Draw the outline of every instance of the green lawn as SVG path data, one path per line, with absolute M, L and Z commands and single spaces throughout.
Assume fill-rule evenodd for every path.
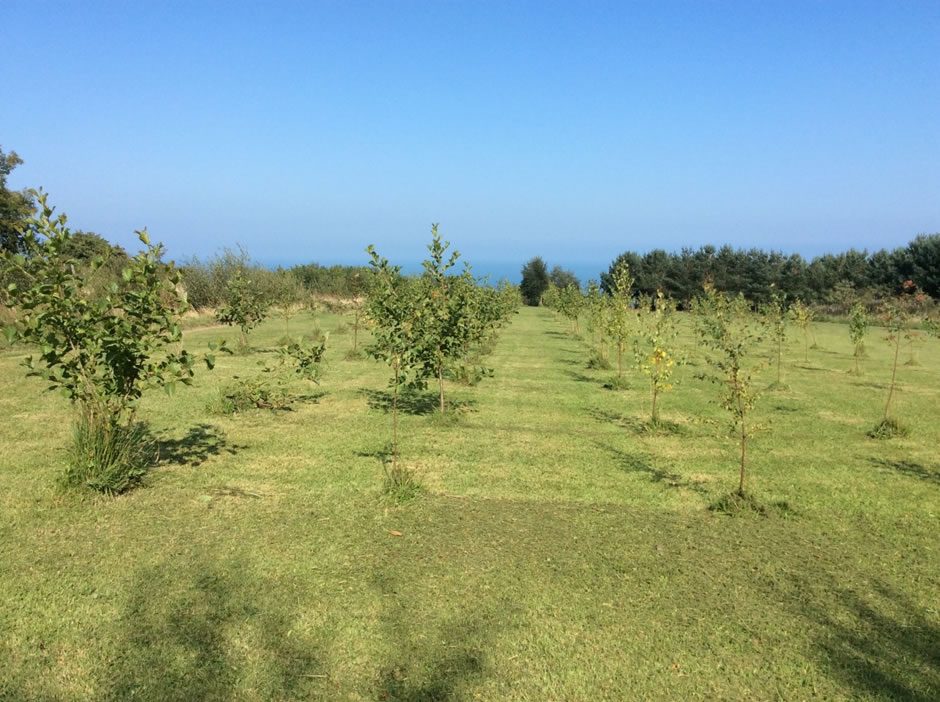
M 332 331 L 323 385 L 296 386 L 305 397 L 291 411 L 215 416 L 206 410 L 231 376 L 255 373 L 264 353 L 221 358 L 214 373 L 199 373 L 195 387 L 146 399 L 141 413 L 161 442 L 161 462 L 141 488 L 115 499 L 61 493 L 54 488 L 70 435 L 70 407 L 19 366 L 22 349 L 3 350 L 0 364 L 0 700 L 435 700 L 940 699 L 940 425 L 940 341 L 922 341 L 917 365 L 901 366 L 895 412 L 912 428 L 909 438 L 877 442 L 864 434 L 880 419 L 890 373 L 888 345 L 872 330 L 861 378 L 846 373 L 854 365 L 847 326 L 816 324 L 819 347 L 805 360 L 795 331 L 785 353 L 784 391 L 764 393 L 755 412 L 767 429 L 753 441 L 748 485 L 770 515 L 729 517 L 707 509 L 736 486 L 736 445 L 714 401 L 717 388 L 693 377 L 704 368 L 691 334 L 683 337 L 695 364 L 679 369 L 681 383 L 661 401 L 667 428 L 655 434 L 645 428 L 649 392 L 633 370 L 629 391 L 604 390 L 613 373 L 587 370 L 588 346 L 547 310 L 525 308 L 503 332 L 490 361 L 496 375 L 475 387 L 451 389 L 460 417 L 452 426 L 435 420 L 433 394 L 404 403 L 402 458 L 428 488 L 427 496 L 399 508 L 382 499 L 382 455 L 391 434 L 391 417 L 383 410 L 388 372 L 370 360 L 345 361 L 352 333 L 339 316 L 320 316 L 320 327 Z M 270 348 L 284 332 L 273 320 L 252 334 L 253 345 Z M 195 328 L 186 333 L 193 350 L 232 330 Z M 314 322 L 301 316 L 291 328 L 309 330 Z

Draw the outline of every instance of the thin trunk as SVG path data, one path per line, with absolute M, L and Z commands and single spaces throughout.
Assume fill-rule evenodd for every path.
M 357 351 L 357 342 L 359 323 L 359 313 L 358 308 L 355 313 L 354 326 L 354 337 L 353 352 L 356 353 Z
M 735 374 L 734 383 L 735 392 L 737 399 L 739 418 L 741 425 L 741 460 L 740 469 L 739 488 L 738 492 L 743 498 L 744 494 L 743 486 L 744 486 L 745 463 L 746 447 L 746 433 L 745 414 L 740 393 L 738 390 L 738 383 L 737 374 Z
M 860 375 L 860 370 L 858 356 L 858 348 L 856 347 L 855 359 L 856 375 Z
M 655 383 L 651 383 L 652 407 L 651 418 L 653 423 L 658 422 L 657 406 L 658 392 L 656 388 Z
M 622 360 L 623 344 L 622 340 L 618 340 L 618 378 L 622 378 Z
M 398 402 L 399 382 L 400 374 L 398 357 L 396 356 L 393 363 L 394 368 L 395 382 L 393 393 L 393 471 L 397 471 L 398 453 Z
M 804 359 L 808 364 L 808 358 L 809 340 L 808 331 L 804 328 Z
M 443 376 L 443 357 L 439 355 L 438 366 L 439 396 L 440 412 L 443 414 L 445 410 L 444 377 Z
M 781 369 L 782 347 L 782 342 L 778 339 L 777 358 L 777 386 L 781 385 Z
M 289 324 L 289 317 L 285 317 L 285 323 L 286 335 L 289 339 L 290 337 Z
M 896 375 L 900 346 L 900 334 L 898 333 L 896 341 L 896 347 L 892 372 L 892 376 L 887 400 L 884 412 L 884 420 L 888 420 L 888 413 L 893 392 L 895 385 Z

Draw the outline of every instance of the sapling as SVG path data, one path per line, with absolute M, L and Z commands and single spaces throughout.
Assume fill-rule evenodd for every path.
M 889 417 L 891 403 L 896 385 L 896 376 L 902 340 L 909 318 L 903 299 L 894 299 L 884 303 L 880 314 L 881 320 L 886 332 L 884 339 L 894 348 L 891 377 L 882 420 L 869 434 L 874 438 L 889 438 L 896 435 L 903 435 L 906 431 L 899 421 Z
M 273 281 L 273 300 L 278 309 L 281 316 L 285 323 L 285 337 L 290 343 L 290 321 L 295 315 L 304 296 L 304 290 L 294 274 L 286 270 L 278 270 Z
M 662 393 L 674 389 L 673 374 L 679 357 L 676 348 L 676 341 L 679 331 L 676 316 L 676 306 L 673 300 L 665 296 L 661 290 L 657 290 L 656 297 L 651 300 L 646 300 L 639 305 L 639 334 L 635 341 L 634 350 L 638 367 L 650 379 L 651 413 L 651 423 L 655 425 L 659 420 L 658 399 Z
M 588 327 L 592 336 L 592 341 L 598 359 L 603 362 L 606 358 L 606 337 L 605 333 L 606 305 L 606 300 L 597 281 L 592 279 L 588 284 L 588 291 L 586 302 L 588 313 Z
M 797 299 L 790 308 L 790 314 L 795 323 L 799 326 L 803 333 L 804 339 L 804 360 L 808 363 L 809 337 L 810 328 L 814 317 L 814 313 L 811 307 L 802 302 L 802 300 Z
M 737 495 L 744 497 L 744 489 L 747 443 L 757 426 L 748 420 L 758 397 L 753 384 L 764 365 L 762 361 L 749 362 L 749 356 L 756 353 L 762 338 L 762 328 L 750 312 L 748 304 L 742 295 L 733 298 L 717 291 L 710 283 L 706 283 L 705 296 L 696 299 L 694 307 L 698 333 L 704 345 L 718 354 L 707 358 L 707 362 L 717 372 L 701 376 L 706 379 L 721 386 L 721 406 L 730 414 L 732 429 L 740 436 L 740 474 Z
M 774 389 L 783 389 L 782 380 L 782 349 L 787 337 L 787 329 L 788 317 L 784 305 L 784 296 L 775 289 L 772 289 L 769 302 L 761 306 L 761 311 L 766 321 L 770 338 L 774 345 L 777 374 L 776 381 L 774 385 Z
M 865 304 L 860 301 L 856 301 L 851 310 L 849 321 L 849 333 L 854 346 L 855 370 L 856 376 L 861 374 L 859 363 L 859 358 L 865 353 L 864 340 L 870 325 L 870 319 Z
M 618 356 L 618 385 L 622 385 L 623 359 L 623 351 L 630 334 L 634 314 L 632 308 L 632 288 L 635 280 L 630 276 L 628 264 L 621 262 L 614 271 L 611 277 L 611 293 L 608 304 L 606 324 L 606 330 L 612 339 L 616 341 Z
M 268 316 L 268 304 L 264 297 L 264 292 L 256 282 L 244 276 L 241 270 L 237 270 L 227 282 L 225 288 L 225 304 L 216 311 L 216 317 L 219 322 L 232 326 L 238 326 L 240 330 L 240 341 L 242 349 L 249 350 L 248 337 L 249 331 L 262 322 Z
M 194 357 L 181 348 L 180 316 L 188 307 L 180 282 L 182 277 L 173 264 L 162 262 L 163 246 L 152 244 L 145 230 L 137 232 L 144 249 L 127 261 L 119 279 L 109 283 L 97 294 L 90 297 L 90 278 L 106 264 L 100 256 L 84 267 L 71 255 L 73 236 L 64 214 L 54 217 L 45 193 L 33 192 L 40 205 L 39 215 L 27 220 L 22 236 L 23 252 L 3 254 L 4 263 L 17 272 L 20 283 L 9 284 L 8 293 L 18 313 L 15 325 L 8 328 L 8 337 L 36 347 L 40 355 L 24 359 L 29 374 L 47 380 L 48 389 L 58 389 L 77 407 L 74 444 L 64 481 L 67 486 L 83 484 L 106 493 L 122 492 L 141 479 L 153 457 L 138 449 L 146 437 L 134 420 L 139 402 L 146 388 L 162 387 L 171 395 L 177 384 L 192 384 Z M 215 359 L 209 354 L 203 359 L 211 369 Z
M 376 359 L 385 361 L 391 368 L 393 431 L 391 472 L 386 468 L 386 478 L 389 486 L 397 490 L 412 481 L 410 473 L 398 465 L 399 452 L 398 409 L 399 392 L 402 387 L 425 388 L 427 374 L 425 365 L 429 356 L 424 327 L 428 313 L 428 298 L 416 289 L 416 284 L 401 275 L 401 266 L 391 266 L 387 259 L 380 257 L 371 244 L 366 250 L 371 258 L 370 264 L 374 273 L 367 294 L 366 317 L 372 329 L 373 343 L 367 351 Z

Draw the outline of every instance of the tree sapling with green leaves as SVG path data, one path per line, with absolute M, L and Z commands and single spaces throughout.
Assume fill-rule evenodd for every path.
M 127 260 L 119 278 L 101 289 L 92 278 L 107 264 L 103 258 L 96 257 L 85 267 L 71 256 L 73 232 L 66 226 L 66 215 L 55 216 L 44 192 L 33 192 L 41 208 L 37 216 L 28 219 L 22 233 L 20 252 L 3 252 L 5 264 L 16 269 L 22 284 L 11 284 L 8 293 L 19 314 L 15 325 L 7 330 L 10 338 L 36 347 L 40 355 L 26 357 L 27 374 L 44 378 L 50 390 L 59 389 L 77 408 L 74 443 L 63 483 L 70 486 L 86 485 L 103 493 L 120 493 L 138 482 L 155 459 L 155 450 L 145 431 L 134 420 L 144 390 L 161 386 L 170 395 L 178 384 L 192 384 L 194 357 L 181 348 L 180 316 L 188 307 L 180 282 L 182 277 L 173 264 L 162 262 L 163 246 L 152 244 L 145 230 L 136 233 L 145 248 Z M 210 354 L 204 360 L 211 369 L 215 359 Z
M 849 332 L 854 348 L 853 354 L 855 361 L 855 366 L 854 375 L 861 375 L 859 362 L 859 358 L 865 354 L 864 340 L 871 322 L 867 309 L 864 303 L 860 301 L 856 301 L 852 307 L 849 320 Z
M 673 376 L 677 362 L 681 362 L 676 349 L 676 341 L 679 331 L 676 316 L 676 304 L 659 289 L 655 298 L 642 300 L 638 309 L 639 332 L 634 343 L 634 351 L 638 368 L 649 378 L 650 384 L 651 412 L 651 424 L 655 426 L 659 423 L 659 407 L 658 400 L 661 394 L 674 388 Z
M 732 428 L 740 437 L 740 470 L 737 496 L 744 497 L 745 471 L 748 439 L 752 437 L 757 427 L 749 418 L 759 395 L 754 388 L 755 379 L 765 364 L 761 361 L 749 362 L 749 356 L 755 354 L 762 339 L 762 329 L 750 312 L 749 305 L 743 296 L 731 297 L 717 291 L 710 283 L 706 283 L 705 296 L 697 299 L 694 304 L 695 319 L 699 336 L 704 345 L 718 353 L 705 359 L 716 372 L 702 374 L 702 378 L 721 386 L 721 405 L 730 415 Z
M 264 292 L 254 280 L 244 276 L 241 270 L 237 270 L 227 282 L 225 288 L 225 305 L 217 310 L 216 317 L 220 323 L 232 326 L 238 326 L 240 330 L 240 342 L 242 349 L 249 350 L 248 336 L 249 331 L 261 323 L 268 316 L 268 304 L 265 298 Z
M 607 318 L 605 326 L 608 334 L 616 342 L 618 357 L 618 373 L 616 385 L 619 389 L 623 386 L 623 352 L 631 331 L 632 323 L 635 317 L 632 307 L 632 288 L 635 280 L 630 276 L 629 267 L 625 262 L 620 262 L 611 276 L 611 293 L 608 303 Z
M 792 305 L 790 309 L 790 314 L 795 323 L 799 326 L 802 331 L 804 338 L 804 361 L 808 363 L 809 337 L 810 327 L 814 317 L 814 313 L 813 309 L 804 303 L 798 298 Z
M 775 358 L 777 370 L 776 381 L 770 388 L 780 390 L 786 389 L 782 382 L 782 349 L 787 337 L 787 328 L 789 317 L 784 306 L 784 296 L 775 289 L 771 289 L 770 301 L 761 306 L 761 312 L 765 318 L 771 340 L 774 345 Z

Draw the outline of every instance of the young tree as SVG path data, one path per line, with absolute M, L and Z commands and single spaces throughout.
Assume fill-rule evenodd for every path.
M 855 375 L 860 375 L 859 359 L 864 353 L 864 339 L 870 325 L 870 319 L 865 304 L 858 300 L 852 307 L 849 322 L 849 333 L 854 346 L 855 370 Z
M 790 308 L 790 314 L 795 323 L 799 326 L 802 331 L 804 338 L 804 360 L 808 363 L 809 336 L 810 326 L 814 318 L 814 314 L 813 310 L 799 299 L 797 299 Z
M 579 287 L 573 285 L 569 285 L 558 289 L 558 296 L 557 303 L 558 311 L 565 317 L 571 321 L 574 333 L 579 335 L 580 331 L 579 319 L 584 303 L 584 299 Z
M 393 439 L 392 444 L 392 471 L 386 474 L 387 481 L 394 488 L 410 482 L 410 474 L 398 466 L 399 449 L 398 412 L 399 391 L 403 387 L 422 388 L 426 386 L 426 361 L 430 355 L 427 351 L 424 326 L 428 310 L 428 299 L 413 282 L 402 276 L 400 266 L 391 266 L 387 259 L 380 257 L 371 244 L 366 250 L 371 258 L 370 264 L 374 274 L 367 294 L 366 315 L 372 329 L 373 343 L 367 351 L 373 358 L 384 361 L 390 366 L 393 374 L 390 383 L 392 390 Z
M 241 336 L 241 346 L 245 349 L 249 348 L 248 343 L 248 332 L 262 322 L 268 316 L 268 304 L 264 297 L 264 293 L 260 286 L 251 278 L 244 277 L 241 271 L 237 270 L 225 285 L 225 305 L 216 311 L 216 317 L 220 323 L 239 327 Z
M 290 337 L 289 322 L 295 316 L 305 296 L 305 291 L 294 274 L 288 270 L 278 270 L 274 275 L 272 283 L 273 301 L 285 323 L 285 336 L 289 341 Z
M 525 304 L 531 306 L 536 306 L 540 304 L 543 293 L 549 288 L 549 276 L 547 267 L 541 257 L 534 257 L 523 266 L 521 273 L 522 278 L 520 288 Z
M 875 433 L 884 434 L 883 430 L 888 428 L 890 407 L 896 385 L 896 373 L 899 359 L 900 347 L 909 318 L 907 311 L 902 300 L 898 298 L 884 303 L 880 314 L 882 323 L 886 331 L 885 340 L 894 347 L 891 379 L 881 424 L 880 423 L 881 432 L 876 428 Z
M 744 497 L 744 488 L 747 442 L 757 427 L 748 419 L 758 396 L 752 385 L 763 366 L 761 362 L 748 362 L 748 356 L 756 352 L 761 339 L 761 329 L 750 313 L 749 306 L 742 294 L 732 298 L 715 290 L 708 282 L 705 287 L 706 295 L 695 300 L 694 309 L 698 332 L 703 344 L 718 354 L 706 359 L 716 372 L 701 377 L 722 386 L 721 406 L 729 413 L 733 430 L 740 436 L 740 472 L 737 494 Z
M 153 459 L 144 455 L 139 444 L 145 438 L 133 423 L 139 400 L 147 388 L 162 387 L 171 395 L 176 385 L 192 383 L 194 358 L 181 347 L 182 330 L 179 321 L 187 306 L 175 265 L 162 262 L 163 247 L 152 244 L 145 231 L 136 232 L 145 248 L 127 262 L 118 280 L 111 281 L 100 296 L 89 296 L 87 291 L 95 289 L 91 279 L 107 262 L 98 256 L 86 267 L 69 254 L 74 242 L 65 215 L 55 216 L 45 193 L 35 193 L 41 209 L 38 216 L 27 220 L 18 254 L 7 250 L 3 255 L 6 264 L 16 269 L 23 284 L 11 284 L 9 292 L 19 314 L 16 325 L 8 330 L 9 337 L 37 347 L 38 360 L 31 355 L 24 360 L 29 373 L 47 380 L 49 389 L 58 389 L 78 408 L 74 448 L 66 476 L 67 485 L 86 484 L 97 490 L 112 493 L 123 491 L 140 479 Z M 212 366 L 214 358 L 206 356 L 207 365 Z
M 430 302 L 425 320 L 426 346 L 432 353 L 427 365 L 433 369 L 439 384 L 439 409 L 442 414 L 445 410 L 444 370 L 447 363 L 459 357 L 464 345 L 470 323 L 466 301 L 460 296 L 448 297 L 449 279 L 447 271 L 455 266 L 460 254 L 454 250 L 445 261 L 445 253 L 450 244 L 441 241 L 437 224 L 432 224 L 432 243 L 427 246 L 431 257 L 423 262 L 425 272 L 424 281 Z
M 775 347 L 776 364 L 777 368 L 776 388 L 782 388 L 782 348 L 787 338 L 787 328 L 788 316 L 784 307 L 784 296 L 773 288 L 768 302 L 761 306 L 761 311 L 766 321 L 772 341 Z
M 610 294 L 606 324 L 606 330 L 610 337 L 616 342 L 618 354 L 618 383 L 622 382 L 623 360 L 623 351 L 631 331 L 631 323 L 634 318 L 632 307 L 632 289 L 634 280 L 630 275 L 629 265 L 622 263 L 615 268 L 610 277 Z
M 651 413 L 651 423 L 656 424 L 659 420 L 658 398 L 662 393 L 673 389 L 674 385 L 672 378 L 678 358 L 675 344 L 679 331 L 675 314 L 676 304 L 659 290 L 654 299 L 645 299 L 638 307 L 638 314 L 640 331 L 633 346 L 638 368 L 650 379 Z
M 25 242 L 21 231 L 26 221 L 35 211 L 35 206 L 31 192 L 10 191 L 7 187 L 7 177 L 17 166 L 24 163 L 14 150 L 6 155 L 0 147 L 0 253 L 8 252 L 12 254 L 25 252 Z
M 360 273 L 354 273 L 349 283 L 350 291 L 350 302 L 352 310 L 353 320 L 353 346 L 351 351 L 354 356 L 358 354 L 358 338 L 359 332 L 362 322 L 364 307 L 362 293 L 363 295 L 363 280 Z
M 602 293 L 600 287 L 595 279 L 588 282 L 588 292 L 586 300 L 586 304 L 588 311 L 588 327 L 592 335 L 592 341 L 600 360 L 606 359 L 606 343 L 605 324 L 607 309 L 606 297 Z

